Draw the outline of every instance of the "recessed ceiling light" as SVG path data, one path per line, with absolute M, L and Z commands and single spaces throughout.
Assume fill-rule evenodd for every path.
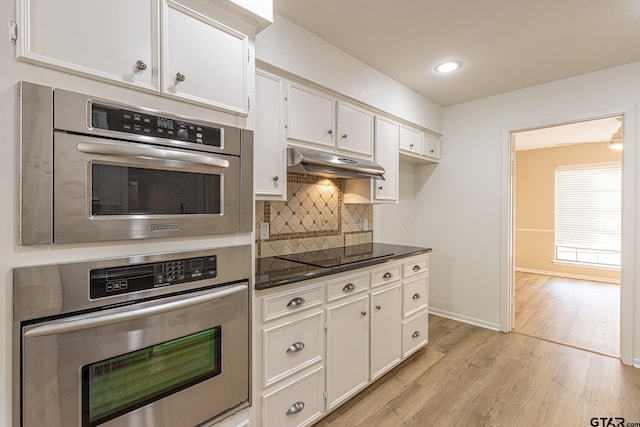
M 463 62 L 459 61 L 447 61 L 437 65 L 434 70 L 440 73 L 449 73 L 455 71 L 461 67 Z

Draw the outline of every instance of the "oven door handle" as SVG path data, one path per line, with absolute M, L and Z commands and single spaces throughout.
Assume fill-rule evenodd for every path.
M 54 335 L 63 333 L 72 332 L 129 321 L 141 318 L 170 312 L 213 301 L 242 291 L 247 289 L 247 285 L 239 284 L 223 290 L 211 292 L 188 298 L 139 309 L 132 309 L 130 305 L 127 311 L 86 318 L 76 318 L 72 320 L 63 320 L 42 325 L 29 330 L 24 333 L 24 337 L 38 337 Z
M 184 151 L 175 149 L 157 147 L 141 144 L 124 144 L 116 142 L 79 142 L 76 146 L 77 150 L 83 153 L 90 154 L 142 157 L 163 160 L 173 160 L 201 164 L 223 168 L 229 168 L 229 161 L 210 154 Z

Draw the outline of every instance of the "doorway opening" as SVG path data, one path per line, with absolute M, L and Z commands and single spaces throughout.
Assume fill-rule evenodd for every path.
M 620 357 L 620 318 L 622 207 L 622 150 L 622 115 L 513 132 L 511 136 L 513 168 L 512 177 L 512 304 L 511 325 L 514 332 L 615 357 Z

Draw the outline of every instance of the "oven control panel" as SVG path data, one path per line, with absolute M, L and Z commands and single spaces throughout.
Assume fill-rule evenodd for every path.
M 156 263 L 137 264 L 124 267 L 95 269 L 90 271 L 89 295 L 92 300 L 111 296 L 136 292 L 150 289 L 217 277 L 217 259 L 215 255 L 203 257 L 180 259 Z
M 222 147 L 223 134 L 222 129 L 159 116 L 145 112 L 135 111 L 98 104 L 91 104 L 91 124 L 93 128 L 109 130 L 131 134 L 182 141 L 216 147 Z

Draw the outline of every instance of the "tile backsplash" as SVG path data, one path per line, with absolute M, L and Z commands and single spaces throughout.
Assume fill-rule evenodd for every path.
M 256 201 L 256 253 L 258 257 L 264 257 L 317 250 L 372 242 L 373 238 L 372 234 L 373 210 L 370 204 L 344 204 L 343 196 L 344 180 L 339 178 L 330 179 L 301 174 L 289 173 L 287 179 L 287 201 Z M 263 222 L 269 224 L 270 235 L 268 240 L 260 240 L 260 226 Z

